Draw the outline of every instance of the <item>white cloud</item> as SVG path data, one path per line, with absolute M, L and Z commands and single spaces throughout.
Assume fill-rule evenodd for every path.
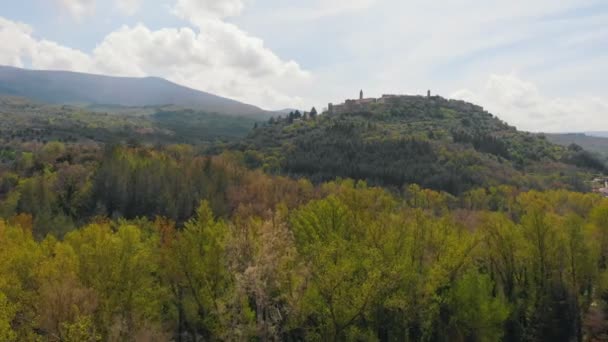
M 142 24 L 133 27 L 125 26 L 107 35 L 90 54 L 47 41 L 33 38 L 31 27 L 0 18 L 0 39 L 13 43 L 0 46 L 0 63 L 16 66 L 29 66 L 39 69 L 57 69 L 99 73 L 124 76 L 160 76 L 187 86 L 269 108 L 277 108 L 303 104 L 293 87 L 310 83 L 310 75 L 295 62 L 283 60 L 266 47 L 261 39 L 251 36 L 234 25 L 215 19 L 205 20 L 199 31 L 188 28 L 167 28 L 154 31 Z
M 32 48 L 30 57 L 32 66 L 39 69 L 69 70 L 76 71 L 86 71 L 95 70 L 91 67 L 93 66 L 90 56 L 78 50 L 72 49 L 68 47 L 62 46 L 54 42 L 46 40 L 41 40 L 32 45 Z
M 10 42 L 10 44 L 0 44 L 0 64 L 20 67 L 24 66 L 23 56 L 27 56 L 31 54 L 32 50 L 31 49 L 34 42 L 33 38 L 31 37 L 32 29 L 31 27 L 25 24 L 11 21 L 0 17 L 0 41 L 5 42 Z
M 305 95 L 308 99 L 313 91 L 318 102 L 336 102 L 350 96 L 361 87 L 374 97 L 386 93 L 408 93 L 419 94 L 428 89 L 443 95 L 464 87 L 472 88 L 489 74 L 503 74 L 516 70 L 534 80 L 540 89 L 554 97 L 561 93 L 585 91 L 599 95 L 605 93 L 606 87 L 600 76 L 607 67 L 605 50 L 599 42 L 606 38 L 605 24 L 608 19 L 608 11 L 594 8 L 601 0 L 565 0 L 556 2 L 549 0 L 497 0 L 493 1 L 471 0 L 446 1 L 402 0 L 387 0 L 371 2 L 368 8 L 363 0 L 357 8 L 355 1 L 352 8 L 336 6 L 339 10 L 327 10 L 337 3 L 323 0 L 327 7 L 324 11 L 318 11 L 317 1 L 304 2 L 277 2 L 279 8 L 264 8 L 257 12 L 245 11 L 242 17 L 247 28 L 259 32 L 275 46 L 283 46 L 310 59 L 306 60 L 317 76 L 323 78 L 318 91 L 311 90 Z M 322 19 L 317 22 L 293 22 L 294 18 L 305 20 Z M 323 13 L 337 13 L 333 16 L 312 15 Z M 576 89 L 572 89 L 571 82 L 578 82 Z M 591 69 L 583 75 L 581 68 Z M 315 54 L 310 53 L 307 49 L 316 49 Z M 260 24 L 259 16 L 267 19 Z M 286 28 L 280 31 L 275 30 L 277 26 Z
M 19 67 L 23 67 L 28 64 L 35 68 L 46 69 L 62 69 L 80 71 L 91 70 L 91 60 L 89 56 L 79 51 L 59 45 L 53 42 L 45 40 L 37 40 L 32 37 L 33 30 L 30 26 L 20 23 L 10 21 L 0 17 L 0 41 L 11 42 L 10 44 L 4 44 L 0 45 L 0 64 Z
M 572 132 L 600 130 L 608 126 L 608 102 L 598 97 L 590 96 L 555 97 L 546 96 L 541 93 L 535 84 L 523 80 L 514 74 L 494 75 L 489 77 L 486 83 L 482 88 L 475 90 L 464 89 L 453 93 L 450 97 L 470 101 L 484 106 L 489 111 L 507 122 L 525 130 L 540 132 Z
M 606 51 L 602 46 L 608 35 L 605 25 L 608 13 L 602 0 L 497 0 L 493 1 L 473 0 L 428 1 L 424 0 L 316 0 L 294 1 L 272 0 L 139 0 L 148 7 L 140 13 L 142 19 L 151 20 L 142 25 L 120 27 L 99 40 L 96 49 L 85 53 L 85 58 L 74 49 L 59 49 L 57 58 L 40 53 L 54 46 L 32 48 L 41 42 L 13 27 L 10 36 L 21 37 L 0 46 L 0 63 L 19 65 L 66 65 L 70 67 L 120 75 L 158 75 L 186 85 L 268 107 L 318 106 L 351 97 L 362 87 L 371 97 L 386 93 L 421 93 L 429 89 L 438 94 L 449 94 L 456 89 L 466 88 L 486 106 L 522 128 L 538 130 L 569 128 L 546 119 L 530 119 L 529 123 L 525 117 L 553 117 L 539 103 L 561 106 L 571 113 L 582 107 L 588 112 L 603 113 L 602 95 L 607 91 L 604 76 L 608 71 Z M 104 5 L 99 1 L 96 15 L 90 17 L 91 25 L 115 23 L 117 18 L 105 18 L 104 14 L 116 15 L 115 11 L 104 11 L 120 2 L 125 3 L 138 0 L 110 0 Z M 506 76 L 513 70 L 526 77 L 524 84 L 494 80 L 494 85 L 481 84 L 491 74 Z M 190 24 L 185 27 L 150 29 L 168 21 L 158 19 L 167 11 Z M 608 126 L 598 115 L 588 116 L 585 123 L 606 130 Z M 90 4 L 93 0 L 53 0 Z M 88 27 L 82 37 L 98 33 Z M 297 59 L 307 70 L 290 59 Z M 550 113 L 562 113 L 554 107 Z M 524 97 L 521 93 L 538 95 Z
M 121 75 L 144 76 L 149 74 L 156 75 L 161 75 L 166 73 L 168 67 L 186 67 L 191 66 L 208 67 L 207 51 L 197 43 L 197 35 L 191 28 L 171 29 L 162 29 L 154 32 L 141 24 L 134 27 L 125 26 L 107 35 L 101 43 L 92 51 L 97 63 L 97 68 L 104 73 Z
M 80 20 L 85 16 L 90 14 L 94 12 L 96 3 L 96 0 L 58 0 L 63 7 L 65 9 L 75 18 Z
M 115 6 L 118 10 L 127 15 L 134 15 L 140 8 L 142 4 L 143 0 L 115 0 Z
M 237 15 L 245 8 L 242 0 L 177 0 L 171 11 L 179 17 L 192 23 L 195 28 L 187 27 L 152 30 L 143 24 L 122 27 L 106 35 L 89 54 L 46 40 L 34 38 L 31 27 L 0 18 L 0 40 L 12 42 L 0 46 L 0 63 L 21 67 L 25 66 L 40 69 L 56 69 L 97 73 L 121 76 L 159 76 L 184 85 L 268 108 L 279 108 L 303 105 L 303 100 L 298 95 L 302 85 L 311 83 L 311 75 L 292 60 L 283 60 L 267 47 L 261 39 L 249 34 L 233 24 L 223 21 L 228 17 Z M 78 18 L 90 13 L 95 5 L 95 0 L 60 0 L 62 5 Z M 115 4 L 128 14 L 137 10 L 141 0 L 116 0 Z
M 290 96 L 284 92 L 287 83 L 296 84 L 308 83 L 310 75 L 295 62 L 282 60 L 266 47 L 260 39 L 250 36 L 233 25 L 217 20 L 208 20 L 199 33 L 189 28 L 174 29 L 150 30 L 142 24 L 132 28 L 124 27 L 108 35 L 94 51 L 93 56 L 98 70 L 110 74 L 142 76 L 147 75 L 159 75 L 188 86 L 272 108 L 290 105 L 301 100 L 296 96 Z

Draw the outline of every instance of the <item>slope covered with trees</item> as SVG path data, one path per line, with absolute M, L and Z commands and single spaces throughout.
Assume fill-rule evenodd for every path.
M 541 136 L 520 132 L 473 105 L 439 99 L 414 98 L 408 102 L 345 114 L 296 113 L 261 124 L 242 142 L 210 128 L 216 117 L 172 107 L 121 108 L 102 114 L 69 107 L 43 106 L 18 99 L 0 114 L 0 334 L 0 341 L 374 341 L 603 341 L 608 335 L 608 198 L 586 191 L 586 177 L 603 172 L 605 166 L 582 149 L 553 145 Z M 172 144 L 172 138 L 150 139 L 171 132 L 185 144 Z
M 5 148 L 16 148 L 23 143 L 45 143 L 51 141 L 71 142 L 84 144 L 134 142 L 153 145 L 158 144 L 183 143 L 202 145 L 218 142 L 234 141 L 245 136 L 258 121 L 250 118 L 214 114 L 173 106 L 143 107 L 99 106 L 88 109 L 73 106 L 44 104 L 18 97 L 0 96 L 0 138 Z
M 253 165 L 262 165 L 268 170 L 292 175 L 309 177 L 314 181 L 324 181 L 339 177 L 362 179 L 374 184 L 400 187 L 404 184 L 416 183 L 426 187 L 458 194 L 477 186 L 508 184 L 533 188 L 566 187 L 579 190 L 585 189 L 577 173 L 606 171 L 603 162 L 583 150 L 572 150 L 549 142 L 544 136 L 519 131 L 475 105 L 439 97 L 412 97 L 397 98 L 389 103 L 375 103 L 350 112 L 315 116 L 299 116 L 292 114 L 284 118 L 274 118 L 250 134 L 248 138 L 237 144 L 236 148 L 249 154 Z
M 607 332 L 607 259 L 608 200 L 596 195 L 564 191 L 523 191 L 507 186 L 473 189 L 457 197 L 411 185 L 396 193 L 349 180 L 318 184 L 244 169 L 244 155 L 231 153 L 209 159 L 191 155 L 189 151 L 175 147 L 164 150 L 117 147 L 101 154 L 91 165 L 80 160 L 47 162 L 43 170 L 15 170 L 17 174 L 3 174 L 2 215 L 0 230 L 0 336 L 3 341 L 43 340 L 58 341 L 240 340 L 433 341 L 566 341 L 603 338 Z M 157 176 L 149 170 L 163 169 Z

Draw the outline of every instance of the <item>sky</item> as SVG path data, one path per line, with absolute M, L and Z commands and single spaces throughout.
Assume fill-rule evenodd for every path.
M 462 99 L 479 104 L 503 120 L 523 130 L 551 132 L 608 131 L 608 0 L 297 0 L 0 0 L 0 64 L 35 69 L 67 70 L 121 76 L 158 76 L 186 86 L 249 103 L 268 109 L 326 107 L 329 102 L 339 103 L 348 98 L 356 98 L 361 88 L 367 97 L 378 97 L 384 94 L 425 94 L 428 89 L 442 97 Z

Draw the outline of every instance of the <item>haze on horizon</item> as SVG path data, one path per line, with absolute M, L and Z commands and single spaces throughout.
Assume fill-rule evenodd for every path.
M 458 0 L 446 2 L 383 0 L 309 0 L 296 3 L 276 0 L 62 0 L 26 0 L 19 2 L 1 0 L 0 21 L 0 64 L 27 68 L 65 70 L 121 76 L 158 76 L 190 87 L 270 109 L 324 107 L 327 103 L 355 97 L 361 87 L 368 96 L 379 96 L 385 93 L 423 94 L 429 88 L 434 94 L 471 101 L 481 105 L 504 120 L 524 130 L 552 132 L 608 131 L 608 91 L 604 76 L 608 74 L 608 3 L 602 0 L 568 0 L 500 1 Z

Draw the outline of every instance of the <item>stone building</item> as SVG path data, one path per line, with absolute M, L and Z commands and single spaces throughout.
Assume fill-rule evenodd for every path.
M 444 102 L 471 110 L 482 110 L 484 109 L 475 105 L 458 100 L 452 100 L 444 99 L 439 96 L 431 96 L 431 90 L 427 91 L 426 97 L 423 95 L 407 95 L 385 94 L 378 98 L 364 98 L 363 90 L 360 90 L 358 99 L 347 99 L 343 104 L 337 104 L 329 103 L 327 112 L 330 114 L 353 113 L 367 111 L 371 110 L 370 106 L 376 103 L 386 105 L 395 105 L 411 103 L 416 103 L 419 101 L 431 100 L 435 103 Z
M 335 114 L 349 112 L 354 112 L 359 111 L 366 110 L 367 105 L 377 102 L 377 99 L 373 98 L 364 98 L 363 90 L 360 90 L 358 99 L 347 99 L 344 103 L 335 105 L 332 103 L 328 103 L 328 114 Z

